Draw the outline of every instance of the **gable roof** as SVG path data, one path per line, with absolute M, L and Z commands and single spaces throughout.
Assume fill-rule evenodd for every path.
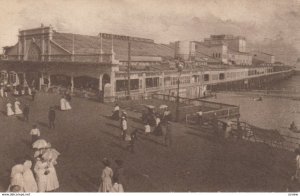
M 8 55 L 18 55 L 18 43 L 13 46 L 7 46 L 3 47 L 5 53 L 3 54 Z
M 66 50 L 72 52 L 73 48 L 73 35 L 74 37 L 74 54 L 100 54 L 100 36 L 92 36 L 75 34 L 67 33 L 61 33 L 54 31 L 53 36 L 53 41 L 59 45 Z M 156 56 L 165 57 L 169 58 L 174 56 L 174 50 L 170 47 L 164 45 L 148 42 L 141 41 L 137 41 L 131 40 L 131 55 L 136 56 Z M 116 55 L 115 58 L 119 60 L 127 60 L 128 56 L 128 41 L 119 39 L 114 39 L 113 42 L 114 51 Z M 107 54 L 111 54 L 111 39 L 106 38 L 102 37 L 102 48 L 103 52 Z

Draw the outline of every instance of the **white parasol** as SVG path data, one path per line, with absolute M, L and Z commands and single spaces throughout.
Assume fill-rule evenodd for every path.
M 41 149 L 42 148 L 47 148 L 48 146 L 47 140 L 46 142 L 44 139 L 40 139 L 36 141 L 32 144 L 33 148 Z
M 152 105 L 146 105 L 144 106 L 150 109 L 154 109 L 156 107 Z
M 51 160 L 56 160 L 60 154 L 56 149 L 50 148 L 48 149 L 44 152 L 42 156 L 44 158 L 42 159 L 48 160 L 53 159 Z
M 166 105 L 160 105 L 160 107 L 158 108 L 163 109 L 168 108 L 168 106 Z

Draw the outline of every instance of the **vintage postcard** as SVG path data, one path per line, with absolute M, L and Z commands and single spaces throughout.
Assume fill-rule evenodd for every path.
M 300 0 L 66 0 L 0 0 L 0 158 L 0 192 L 185 192 L 299 192 L 300 186 Z

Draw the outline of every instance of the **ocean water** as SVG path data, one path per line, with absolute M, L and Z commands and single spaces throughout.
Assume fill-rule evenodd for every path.
M 221 102 L 240 106 L 241 120 L 249 123 L 259 127 L 270 129 L 277 129 L 283 134 L 300 138 L 300 133 L 294 133 L 288 130 L 288 128 L 291 122 L 294 121 L 300 130 L 300 100 L 294 100 L 285 98 L 269 97 L 263 97 L 263 101 L 257 101 L 253 100 L 258 96 L 253 95 L 253 96 L 240 93 L 221 93 L 223 94 L 218 94 L 217 99 L 209 99 L 212 101 Z M 279 90 L 300 92 L 300 75 L 296 75 L 286 80 L 276 84 L 273 87 L 273 89 Z

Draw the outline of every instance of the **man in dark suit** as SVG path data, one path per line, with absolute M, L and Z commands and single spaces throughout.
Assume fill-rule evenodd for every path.
M 49 128 L 52 129 L 53 128 L 54 130 L 55 126 L 55 123 L 54 125 L 56 115 L 55 111 L 53 107 L 50 107 L 48 114 L 49 124 Z
M 25 121 L 27 121 L 28 123 L 29 119 L 29 106 L 30 105 L 26 104 L 23 110 L 24 120 Z
M 32 92 L 32 99 L 34 102 L 36 94 L 36 90 L 37 89 L 33 88 L 31 94 Z

